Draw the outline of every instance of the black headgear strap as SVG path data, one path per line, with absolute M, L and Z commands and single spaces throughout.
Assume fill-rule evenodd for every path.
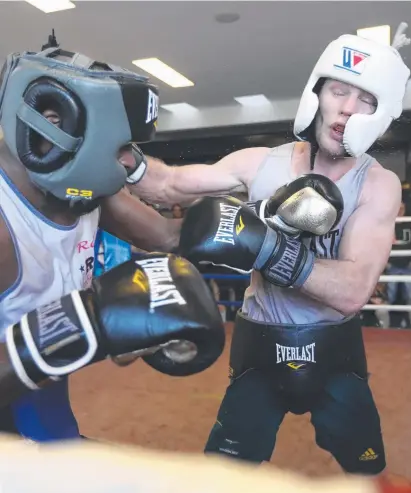
M 54 29 L 52 29 L 52 34 L 48 36 L 48 42 L 44 45 L 42 46 L 41 51 L 43 51 L 49 48 L 55 47 L 59 47 L 59 45 L 57 42 Z
M 310 147 L 310 170 L 313 171 L 315 162 L 315 158 L 319 148 L 318 145 L 316 141 L 312 141 Z

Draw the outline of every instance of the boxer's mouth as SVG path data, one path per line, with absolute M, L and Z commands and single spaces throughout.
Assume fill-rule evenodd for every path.
M 343 134 L 345 129 L 345 125 L 344 124 L 334 123 L 331 128 L 335 131 L 339 133 Z
M 336 123 L 332 125 L 331 126 L 331 132 L 333 139 L 339 141 L 340 143 L 343 139 L 343 136 L 345 128 L 345 125 L 343 124 Z

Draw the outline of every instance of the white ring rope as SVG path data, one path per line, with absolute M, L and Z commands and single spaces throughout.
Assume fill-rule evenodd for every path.
M 379 277 L 379 282 L 407 282 L 405 283 L 411 282 L 411 275 L 383 275 Z
M 405 305 L 371 304 L 367 304 L 361 309 L 363 310 L 376 311 L 380 310 L 393 311 L 406 311 L 411 312 L 411 305 Z M 411 282 L 411 275 L 383 275 L 379 277 L 379 282 Z M 411 256 L 411 250 L 392 250 L 389 257 L 404 257 Z M 396 218 L 396 223 L 411 223 L 411 216 L 405 216 Z
M 411 250 L 392 250 L 390 254 L 390 257 L 402 257 L 411 256 Z M 396 223 L 405 223 L 409 222 L 411 225 L 411 217 L 409 216 L 405 216 L 403 217 L 397 217 L 396 219 Z M 398 244 L 402 244 L 402 241 L 399 241 Z
M 411 305 L 405 305 L 371 304 L 367 304 L 361 309 L 363 310 L 376 311 L 380 310 L 393 311 L 411 311 Z M 379 277 L 379 282 L 411 282 L 411 275 L 383 275 Z M 390 253 L 390 257 L 404 257 L 411 256 L 411 250 L 392 250 Z M 411 216 L 405 216 L 403 217 L 396 217 L 396 223 L 405 223 L 409 222 L 411 224 Z
M 396 218 L 396 220 L 397 223 L 410 222 L 411 224 L 411 216 L 406 216 L 400 217 L 402 216 Z
M 382 305 L 366 304 L 361 310 L 361 311 L 365 310 L 376 311 L 380 310 L 393 311 L 411 311 L 411 305 L 394 305 L 380 304 Z
M 411 256 L 411 250 L 394 250 L 390 252 L 390 257 L 404 257 Z

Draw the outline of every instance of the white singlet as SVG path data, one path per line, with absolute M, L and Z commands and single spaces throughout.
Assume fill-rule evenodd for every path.
M 19 191 L 4 172 L 0 169 L 0 212 L 7 225 L 14 242 L 18 263 L 18 277 L 10 288 L 5 292 L 0 294 L 0 341 L 4 341 L 4 333 L 7 326 L 20 320 L 25 313 L 59 298 L 72 291 L 88 287 L 92 280 L 94 261 L 94 244 L 100 216 L 99 208 L 79 218 L 73 226 L 62 226 L 54 223 L 37 211 Z

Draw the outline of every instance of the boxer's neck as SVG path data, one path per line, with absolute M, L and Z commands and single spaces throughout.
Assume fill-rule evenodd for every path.
M 78 217 L 73 214 L 65 204 L 63 205 L 46 195 L 32 183 L 25 168 L 10 152 L 3 141 L 0 141 L 0 167 L 12 182 L 21 194 L 29 201 L 31 205 L 49 220 L 57 224 L 64 226 L 71 226 L 77 221 Z
M 335 182 L 342 178 L 349 170 L 356 166 L 357 158 L 350 157 L 346 157 L 335 159 L 319 150 L 316 155 L 314 165 L 314 169 L 311 169 L 311 152 L 310 144 L 301 142 L 297 144 L 293 157 L 295 174 L 298 176 L 312 172 L 326 176 Z
M 356 165 L 357 161 L 357 158 L 349 157 L 333 158 L 319 149 L 316 155 L 313 172 L 321 174 L 328 177 L 333 181 L 337 181 Z

